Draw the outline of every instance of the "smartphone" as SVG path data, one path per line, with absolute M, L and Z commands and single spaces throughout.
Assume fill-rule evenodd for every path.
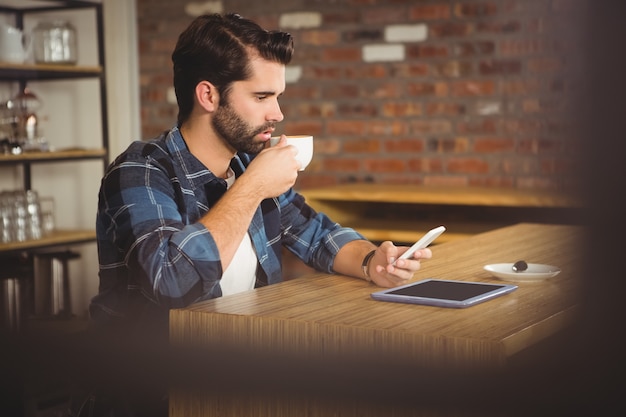
M 443 226 L 438 227 L 434 228 L 429 231 L 397 259 L 407 259 L 411 257 L 415 251 L 421 249 L 425 248 L 429 245 L 440 235 L 447 229 Z M 392 263 L 393 266 L 395 266 L 397 260 Z

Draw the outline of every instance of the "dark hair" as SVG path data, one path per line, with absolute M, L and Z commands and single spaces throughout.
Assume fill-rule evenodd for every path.
M 250 48 L 257 52 L 262 58 L 287 65 L 291 60 L 293 52 L 293 39 L 289 33 L 277 31 L 266 31 L 254 22 L 237 14 L 214 14 L 198 16 L 180 35 L 172 55 L 173 67 L 173 81 L 178 104 L 178 127 L 190 116 L 194 103 L 194 89 L 199 82 L 206 80 L 215 85 L 221 97 L 226 97 L 233 82 L 245 80 L 250 77 Z

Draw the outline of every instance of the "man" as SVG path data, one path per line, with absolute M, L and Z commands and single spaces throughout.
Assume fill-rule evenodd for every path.
M 90 313 L 95 322 L 167 331 L 167 310 L 281 281 L 281 245 L 285 247 L 310 266 L 325 272 L 343 274 L 369 280 L 380 286 L 389 287 L 404 284 L 420 268 L 420 259 L 431 257 L 430 249 L 418 250 L 412 259 L 399 261 L 395 267 L 390 263 L 408 248 L 385 242 L 378 247 L 353 230 L 341 227 L 321 213 L 316 213 L 292 188 L 297 178 L 299 166 L 295 158 L 296 149 L 286 144 L 284 138 L 274 147 L 267 146 L 277 124 L 283 119 L 278 100 L 285 89 L 285 67 L 292 58 L 293 40 L 289 33 L 265 31 L 256 24 L 235 14 L 197 17 L 180 36 L 172 56 L 175 88 L 179 109 L 177 126 L 151 142 L 135 142 L 110 165 L 102 181 L 97 216 L 97 233 L 100 268 L 100 287 L 90 306 Z
M 148 369 L 159 369 L 158 360 L 146 359 L 156 346 L 153 342 L 167 341 L 168 314 L 171 309 L 281 281 L 281 253 L 283 245 L 308 265 L 321 271 L 344 274 L 372 281 L 379 286 L 390 287 L 404 284 L 420 268 L 420 259 L 432 257 L 429 249 L 418 250 L 412 258 L 390 264 L 408 249 L 385 242 L 378 247 L 353 230 L 339 226 L 322 213 L 316 213 L 293 188 L 300 167 L 295 158 L 296 149 L 286 144 L 284 136 L 274 147 L 267 146 L 277 124 L 283 119 L 278 100 L 285 89 L 285 67 L 292 58 L 293 40 L 289 33 L 265 31 L 256 24 L 235 14 L 199 16 L 180 36 L 173 54 L 174 83 L 179 109 L 177 126 L 150 142 L 135 141 L 109 166 L 101 184 L 96 225 L 100 271 L 99 293 L 91 301 L 90 313 L 101 340 L 123 342 L 119 348 L 103 347 L 105 360 L 117 364 L 111 371 L 113 381 L 128 380 L 120 386 L 116 381 L 103 402 L 92 395 L 76 399 L 74 415 L 84 415 L 86 409 L 117 410 L 105 415 L 157 415 L 167 413 L 164 391 L 144 386 L 145 378 L 136 383 L 119 375 L 120 361 L 133 363 L 142 356 Z M 127 338 L 141 341 L 138 352 L 128 348 Z

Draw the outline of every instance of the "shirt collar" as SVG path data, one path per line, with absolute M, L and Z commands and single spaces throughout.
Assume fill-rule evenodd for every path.
M 167 149 L 172 157 L 173 161 L 179 165 L 193 188 L 201 188 L 213 182 L 222 183 L 225 185 L 225 181 L 217 177 L 190 152 L 182 136 L 178 127 L 174 127 L 168 133 L 165 139 Z
M 187 178 L 194 188 L 204 187 L 207 185 L 215 185 L 226 186 L 225 180 L 216 176 L 190 152 L 182 135 L 178 127 L 174 127 L 168 133 L 165 138 L 167 150 L 171 154 L 173 159 L 184 171 Z M 236 177 L 242 174 L 248 164 L 243 161 L 249 162 L 251 158 L 246 154 L 237 154 L 231 161 L 230 167 L 234 172 Z

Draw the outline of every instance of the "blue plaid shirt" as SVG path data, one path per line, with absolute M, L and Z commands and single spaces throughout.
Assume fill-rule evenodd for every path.
M 222 296 L 219 282 L 223 272 L 219 252 L 211 233 L 198 221 L 226 191 L 226 182 L 212 173 L 190 153 L 178 129 L 174 129 L 149 142 L 135 141 L 109 166 L 101 183 L 96 224 L 99 261 L 100 287 L 90 306 L 90 315 L 97 322 L 136 321 L 158 325 L 154 319 L 160 317 L 166 325 L 168 309 L 184 307 L 198 301 Z M 311 267 L 329 273 L 333 272 L 333 261 L 339 249 L 347 243 L 364 237 L 353 230 L 339 226 L 322 213 L 315 212 L 298 193 L 291 190 L 278 197 L 264 200 L 258 208 L 248 229 L 258 258 L 256 287 L 282 281 L 280 247 L 284 246 Z M 238 177 L 254 156 L 240 153 L 231 161 L 231 167 Z

